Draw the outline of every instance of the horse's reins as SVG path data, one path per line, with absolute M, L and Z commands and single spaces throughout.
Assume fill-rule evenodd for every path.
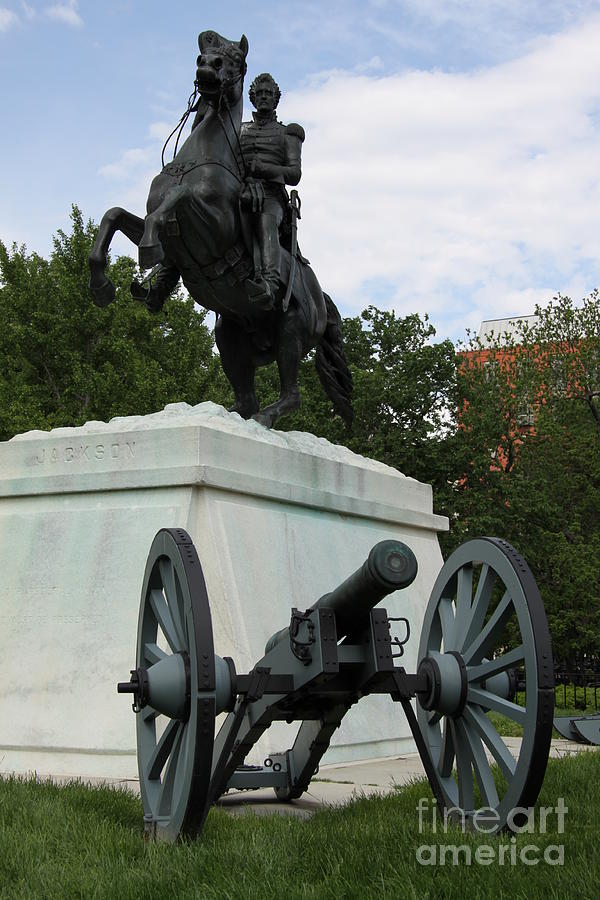
M 247 166 L 238 132 L 233 121 L 229 103 L 223 93 L 221 92 L 219 99 L 219 107 L 217 110 L 217 115 L 232 155 L 236 163 L 242 182 L 244 181 L 247 173 Z M 236 152 L 232 146 L 220 113 L 220 109 L 221 101 L 223 101 L 228 114 L 229 120 L 233 131 L 235 135 L 243 167 L 243 171 L 240 166 Z
M 180 137 L 183 129 L 192 111 L 198 92 L 197 84 L 195 82 L 194 90 L 188 100 L 187 108 L 177 124 L 167 138 L 163 146 L 161 153 L 161 162 L 164 169 L 165 164 L 164 155 L 169 142 L 174 134 L 179 129 L 173 154 L 173 158 L 175 158 Z
M 229 104 L 224 93 L 225 89 L 243 79 L 244 73 L 240 71 L 240 74 L 221 83 L 218 97 L 217 116 L 240 176 L 238 180 L 242 183 L 245 179 L 247 167 L 238 132 L 233 121 Z M 188 99 L 187 108 L 177 124 L 167 138 L 163 146 L 161 154 L 161 161 L 164 170 L 165 166 L 164 155 L 169 142 L 174 134 L 178 132 L 172 159 L 175 159 L 181 134 L 190 115 L 194 109 L 194 105 L 198 94 L 198 83 L 194 81 L 194 90 Z M 236 151 L 231 142 L 221 114 L 222 104 L 226 108 L 230 123 L 234 132 L 242 163 L 241 167 Z M 210 162 L 220 165 L 236 177 L 234 172 L 225 165 L 215 160 Z M 197 165 L 209 164 L 205 162 Z

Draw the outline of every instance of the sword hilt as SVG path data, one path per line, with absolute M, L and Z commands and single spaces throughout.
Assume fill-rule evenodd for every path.
M 292 216 L 298 219 L 302 218 L 301 217 L 301 199 L 296 189 L 293 189 L 290 193 L 290 204 L 292 212 Z

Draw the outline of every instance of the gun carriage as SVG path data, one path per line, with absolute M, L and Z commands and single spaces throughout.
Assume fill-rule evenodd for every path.
M 416 556 L 406 544 L 389 540 L 376 544 L 359 570 L 304 611 L 292 609 L 290 624 L 268 640 L 264 654 L 249 673 L 238 673 L 232 659 L 215 655 L 208 595 L 199 558 L 190 536 L 183 529 L 161 529 L 151 545 L 143 582 L 137 639 L 136 667 L 117 691 L 132 694 L 137 727 L 138 764 L 146 834 L 169 841 L 200 833 L 210 807 L 226 790 L 272 786 L 279 800 L 292 801 L 306 791 L 335 731 L 350 707 L 368 694 L 388 694 L 404 710 L 438 806 L 470 819 L 485 808 L 489 832 L 502 829 L 515 809 L 534 805 L 541 787 L 550 747 L 554 702 L 553 670 L 550 638 L 541 597 L 528 566 L 515 549 L 503 540 L 487 537 L 466 542 L 451 555 L 439 573 L 426 608 L 419 645 L 417 671 L 410 674 L 397 662 L 410 635 L 407 619 L 404 639 L 392 638 L 392 618 L 377 604 L 394 591 L 409 591 L 418 571 Z M 256 766 L 245 766 L 246 756 L 268 727 L 275 721 L 300 722 L 294 744 Z M 515 760 L 488 712 L 502 714 L 523 727 L 523 740 Z M 524 706 L 515 701 L 517 685 L 526 692 Z M 215 737 L 216 716 L 228 714 Z

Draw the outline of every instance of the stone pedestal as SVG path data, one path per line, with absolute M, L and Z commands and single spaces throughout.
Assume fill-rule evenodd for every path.
M 156 414 L 25 434 L 0 445 L 0 565 L 3 587 L 0 597 L 0 770 L 81 776 L 135 777 L 135 720 L 127 697 L 116 695 L 116 681 L 127 680 L 135 661 L 135 643 L 143 568 L 153 536 L 160 527 L 183 527 L 192 535 L 203 567 L 211 606 L 216 653 L 233 657 L 239 672 L 248 671 L 261 656 L 268 636 L 288 623 L 292 606 L 304 609 L 354 571 L 377 541 L 393 537 L 408 543 L 418 557 L 419 575 L 410 589 L 393 595 L 384 603 L 390 614 L 408 616 L 412 635 L 403 661 L 409 671 L 414 669 L 423 611 L 442 561 L 435 533 L 448 525 L 432 512 L 432 489 L 387 467 L 308 434 L 271 432 L 207 402 L 194 407 L 177 403 Z M 414 749 L 400 707 L 387 698 L 371 697 L 354 706 L 333 738 L 326 763 L 386 756 Z M 257 748 L 255 760 L 292 744 L 292 726 L 276 725 Z

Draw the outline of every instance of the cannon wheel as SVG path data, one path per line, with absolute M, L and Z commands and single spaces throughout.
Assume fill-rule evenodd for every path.
M 176 654 L 184 656 L 186 674 L 186 696 L 179 699 L 184 710 L 176 719 L 165 715 L 166 727 L 159 735 L 159 713 L 148 704 L 136 716 L 139 777 L 146 833 L 151 837 L 166 841 L 175 841 L 181 833 L 192 836 L 200 832 L 208 810 L 208 792 L 211 770 L 216 710 L 214 650 L 209 604 L 200 562 L 190 536 L 182 529 L 162 529 L 156 535 L 149 553 L 143 582 L 137 640 L 137 667 L 148 668 Z M 158 643 L 168 646 L 166 653 Z
M 459 809 L 466 820 L 472 819 L 477 807 L 479 811 L 477 821 L 488 834 L 508 826 L 523 824 L 524 816 L 513 811 L 534 805 L 541 788 L 551 744 L 554 701 L 554 683 L 550 636 L 540 593 L 529 568 L 518 552 L 505 541 L 490 537 L 467 541 L 452 554 L 439 573 L 425 614 L 419 650 L 419 665 L 427 669 L 426 656 L 434 662 L 441 679 L 436 698 L 419 696 L 417 707 L 419 725 L 433 760 L 435 775 L 447 808 Z M 519 757 L 515 760 L 487 713 L 491 709 L 522 725 L 523 734 Z M 525 707 L 513 702 L 515 669 L 525 678 Z M 518 635 L 512 649 L 502 648 L 503 633 L 510 623 Z M 488 757 L 499 766 L 501 776 L 494 778 Z M 481 802 L 476 804 L 474 782 L 478 783 Z

